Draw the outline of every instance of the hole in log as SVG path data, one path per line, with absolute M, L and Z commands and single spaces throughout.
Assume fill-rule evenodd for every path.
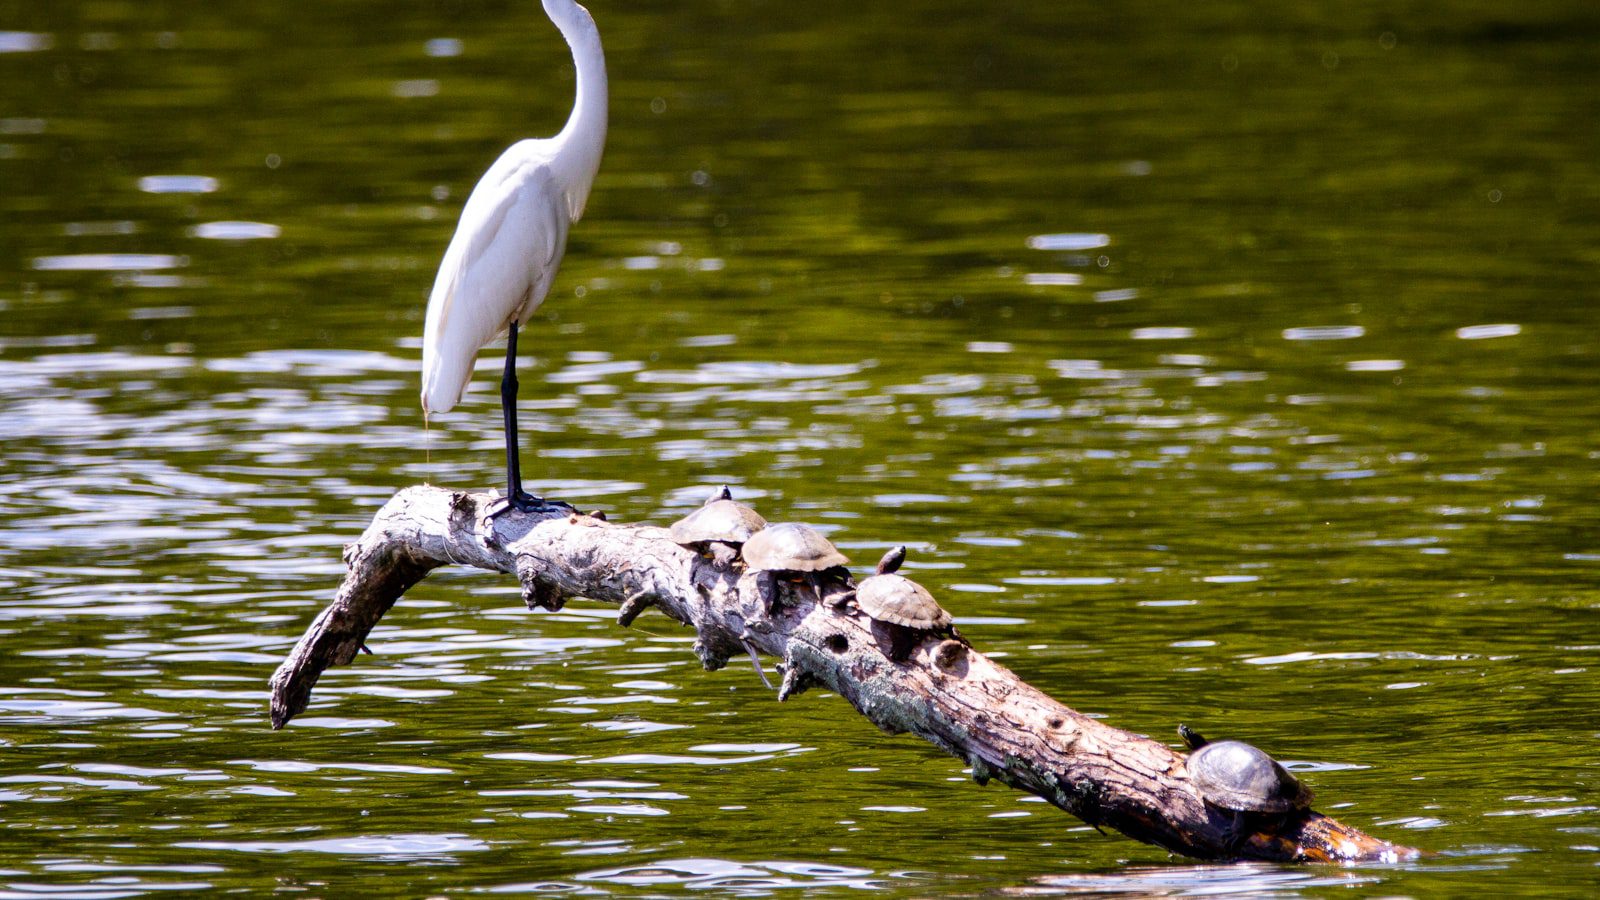
M 845 636 L 838 634 L 832 634 L 827 637 L 825 643 L 828 649 L 837 654 L 841 654 L 845 652 L 849 649 L 849 642 Z

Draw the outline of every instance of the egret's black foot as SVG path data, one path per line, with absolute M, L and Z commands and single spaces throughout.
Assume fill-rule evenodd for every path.
M 499 497 L 489 503 L 487 518 L 495 518 L 513 510 L 525 514 L 560 513 L 564 514 L 577 511 L 571 505 L 560 501 L 554 501 L 532 495 L 524 491 L 519 491 L 513 494 Z

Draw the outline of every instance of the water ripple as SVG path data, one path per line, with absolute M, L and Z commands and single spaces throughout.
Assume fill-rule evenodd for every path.
M 177 842 L 173 846 L 188 849 L 219 850 L 261 854 L 296 853 L 329 854 L 387 859 L 449 858 L 458 853 L 490 850 L 492 845 L 484 841 L 461 834 L 398 834 L 335 838 L 324 838 L 295 841 L 191 841 Z
M 52 48 L 55 42 L 53 35 L 46 33 L 38 33 L 18 31 L 0 31 L 0 53 L 38 52 Z
M 138 189 L 144 192 L 162 194 L 171 193 L 186 194 L 213 193 L 221 187 L 218 179 L 207 176 L 181 175 L 155 175 L 140 178 L 137 183 Z
M 1364 327 L 1356 325 L 1346 326 L 1314 326 L 1294 327 L 1283 330 L 1282 336 L 1285 340 L 1296 341 L 1323 341 L 1346 340 L 1363 337 L 1366 333 Z
M 1196 334 L 1196 330 L 1190 327 L 1176 326 L 1152 326 L 1134 329 L 1129 336 L 1134 340 L 1179 340 L 1193 338 Z
M 1059 233 L 1035 235 L 1028 238 L 1027 245 L 1030 249 L 1048 251 L 1081 251 L 1100 248 L 1109 245 L 1111 240 L 1109 235 L 1096 233 Z
M 1036 272 L 1024 274 L 1023 283 L 1030 286 L 1075 286 L 1083 283 L 1083 276 L 1075 273 Z
M 76 254 L 36 257 L 31 264 L 33 269 L 43 271 L 128 271 L 178 268 L 188 265 L 188 258 L 184 256 L 156 254 L 124 253 L 101 253 L 97 254 Z
M 427 41 L 424 46 L 424 51 L 427 56 L 438 58 L 447 58 L 459 56 L 463 53 L 463 42 L 455 38 L 434 38 Z
M 1246 863 L 1216 866 L 1131 867 L 1109 874 L 1089 873 L 1037 876 L 1030 887 L 1016 892 L 1032 896 L 1067 895 L 1116 896 L 1267 896 L 1312 889 L 1352 888 L 1381 882 L 1379 876 L 1356 871 L 1331 873 L 1314 869 L 1290 869 Z
M 275 224 L 245 221 L 214 221 L 197 225 L 188 230 L 191 236 L 203 239 L 235 241 L 265 239 L 274 239 L 281 235 L 281 227 Z
M 126 706 L 112 701 L 80 701 L 39 699 L 0 699 L 0 710 L 15 713 L 19 715 L 0 715 L 0 720 L 17 724 L 37 721 L 41 717 L 56 720 L 77 720 L 89 722 L 107 719 L 161 719 L 174 717 L 172 713 L 137 707 Z M 0 689 L 0 696 L 14 695 L 22 692 L 14 690 Z
M 861 363 L 831 364 L 798 364 L 781 362 L 744 361 L 706 363 L 690 371 L 657 370 L 640 372 L 636 379 L 642 383 L 687 384 L 769 384 L 775 381 L 792 381 L 800 379 L 838 378 L 860 373 L 866 366 Z
M 1520 324 L 1507 323 L 1503 324 L 1488 324 L 1462 327 L 1457 329 L 1455 333 L 1458 338 L 1464 340 L 1481 340 L 1515 336 L 1520 334 L 1522 330 Z
M 873 878 L 872 870 L 801 862 L 764 862 L 744 863 L 708 858 L 683 858 L 662 860 L 644 864 L 581 873 L 575 877 L 582 882 L 597 882 L 626 887 L 671 886 L 730 893 L 736 896 L 765 894 L 787 888 L 844 887 L 858 889 L 884 888 L 883 879 Z

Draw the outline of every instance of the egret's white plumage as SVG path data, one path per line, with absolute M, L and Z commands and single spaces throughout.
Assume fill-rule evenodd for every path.
M 477 353 L 513 323 L 522 326 L 545 299 L 563 255 L 570 226 L 581 217 L 600 162 L 607 125 L 607 77 L 598 31 L 587 9 L 572 0 L 542 0 L 546 12 L 570 45 L 577 70 L 576 102 L 564 129 L 553 138 L 522 140 L 512 145 L 497 159 L 473 189 L 439 269 L 428 304 L 423 341 L 421 406 L 428 412 L 446 412 L 458 402 L 468 383 Z

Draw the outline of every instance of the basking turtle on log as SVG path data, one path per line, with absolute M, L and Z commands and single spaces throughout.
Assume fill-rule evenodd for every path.
M 906 558 L 906 548 L 902 545 L 891 549 L 882 557 L 876 568 L 876 574 L 865 578 L 856 589 L 855 600 L 862 611 L 871 618 L 886 625 L 891 637 L 890 659 L 904 662 L 918 643 L 928 636 L 940 636 L 962 640 L 952 625 L 952 618 L 920 584 L 896 573 Z
M 776 614 L 781 604 L 776 582 L 782 576 L 797 577 L 810 586 L 818 601 L 825 603 L 828 597 L 824 588 L 824 578 L 831 573 L 848 578 L 848 572 L 842 568 L 849 561 L 821 533 L 800 523 L 778 523 L 757 532 L 742 546 L 741 555 L 748 569 L 766 574 L 768 591 L 768 614 Z
M 680 544 L 710 555 L 723 565 L 730 567 L 737 558 L 739 548 L 755 534 L 767 526 L 766 520 L 750 507 L 733 500 L 731 490 L 723 485 L 697 510 L 674 523 L 670 529 L 671 539 Z
M 1271 827 L 1295 813 L 1306 811 L 1315 795 L 1267 753 L 1249 744 L 1234 740 L 1211 742 L 1186 725 L 1179 725 L 1178 734 L 1193 751 L 1186 761 L 1186 771 L 1207 804 L 1232 813 L 1235 841 L 1242 841 L 1252 827 Z
M 1201 745 L 1189 759 L 1160 742 L 1071 710 L 975 649 L 948 638 L 932 653 L 897 662 L 883 649 L 881 622 L 775 576 L 787 572 L 848 585 L 848 578 L 827 571 L 845 560 L 825 539 L 791 534 L 777 549 L 758 546 L 763 536 L 800 526 L 768 526 L 744 543 L 745 570 L 731 569 L 673 540 L 668 528 L 610 522 L 557 509 L 499 512 L 493 496 L 419 485 L 402 490 L 379 511 L 363 536 L 344 550 L 348 573 L 332 602 L 317 616 L 272 678 L 271 724 L 280 728 L 309 706 L 313 685 L 328 667 L 351 663 L 376 623 L 406 591 L 439 566 L 464 565 L 512 575 L 521 582 L 527 602 L 553 610 L 572 597 L 622 604 L 647 598 L 665 615 L 695 629 L 694 650 L 709 671 L 748 650 L 779 658 L 785 669 L 780 699 L 791 698 L 810 683 L 830 691 L 888 734 L 911 733 L 961 760 L 979 783 L 995 780 L 1033 794 L 1082 819 L 1186 856 L 1215 860 L 1390 862 L 1418 857 L 1416 850 L 1388 843 L 1305 807 L 1308 797 L 1287 774 L 1249 753 L 1242 766 Z M 781 617 L 767 614 L 777 596 L 790 607 Z M 1251 828 L 1233 827 L 1240 813 Z

